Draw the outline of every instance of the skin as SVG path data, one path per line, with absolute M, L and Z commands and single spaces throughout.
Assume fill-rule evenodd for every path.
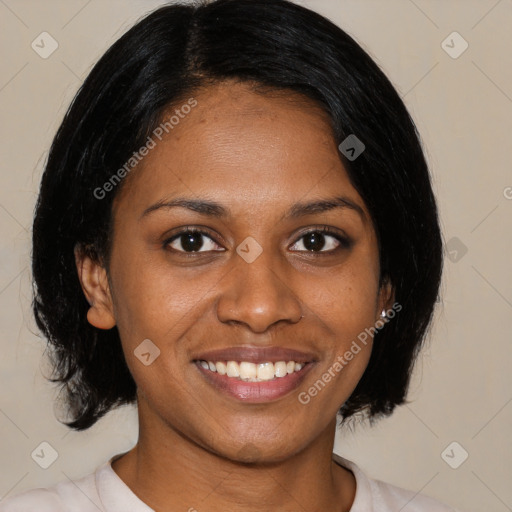
M 389 284 L 379 288 L 379 257 L 376 235 L 367 208 L 347 176 L 326 115 L 312 101 L 290 92 L 268 94 L 254 93 L 249 84 L 225 82 L 194 93 L 198 105 L 144 159 L 128 178 L 113 202 L 114 234 L 108 272 L 99 263 L 77 253 L 77 267 L 84 292 L 91 305 L 87 320 L 102 330 L 118 325 L 126 360 L 138 387 L 139 440 L 136 447 L 113 463 L 113 469 L 138 497 L 158 512 L 181 510 L 215 511 L 308 511 L 333 510 L 333 502 L 347 512 L 353 503 L 356 485 L 352 473 L 331 461 L 338 408 L 347 400 L 366 369 L 371 350 L 371 341 L 305 406 L 298 401 L 298 394 L 308 389 L 346 352 L 357 335 L 378 320 L 381 312 L 394 302 Z M 211 387 L 192 361 L 195 353 L 237 345 L 286 347 L 314 353 L 316 362 L 298 389 L 277 400 L 261 404 L 248 404 L 225 395 Z M 181 207 L 159 209 L 143 216 L 150 205 L 177 197 L 217 201 L 228 210 L 226 217 L 216 218 Z M 344 196 L 362 210 L 346 207 L 290 218 L 286 214 L 295 203 Z M 166 241 L 186 226 L 208 228 L 202 252 L 180 253 L 180 240 L 166 245 Z M 350 248 L 343 247 L 329 234 L 316 251 L 306 250 L 304 233 L 326 225 L 352 241 Z M 135 347 L 148 338 L 162 351 L 150 366 L 144 366 L 134 354 Z M 256 260 L 249 264 L 236 253 L 236 247 L 250 235 L 264 250 Z

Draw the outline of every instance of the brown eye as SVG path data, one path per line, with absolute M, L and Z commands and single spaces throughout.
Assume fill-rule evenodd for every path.
M 164 244 L 177 252 L 184 252 L 188 253 L 195 252 L 203 252 L 223 250 L 207 233 L 197 230 L 192 230 L 188 229 L 175 235 Z
M 293 250 L 311 252 L 326 252 L 335 251 L 341 247 L 348 248 L 350 244 L 349 240 L 336 233 L 334 233 L 328 229 L 316 229 L 308 232 L 302 235 L 299 239 L 291 248 Z

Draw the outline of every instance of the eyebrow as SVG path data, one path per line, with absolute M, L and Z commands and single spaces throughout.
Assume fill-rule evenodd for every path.
M 285 215 L 285 218 L 295 219 L 310 215 L 322 213 L 336 209 L 349 209 L 357 212 L 363 221 L 366 222 L 366 215 L 362 207 L 347 197 L 342 196 L 321 200 L 317 200 L 309 202 L 300 202 L 293 205 Z M 203 215 L 218 218 L 225 218 L 229 216 L 229 210 L 217 202 L 208 200 L 199 200 L 179 197 L 169 200 L 163 199 L 144 210 L 139 220 L 156 211 L 162 209 L 169 209 L 178 207 L 185 208 Z

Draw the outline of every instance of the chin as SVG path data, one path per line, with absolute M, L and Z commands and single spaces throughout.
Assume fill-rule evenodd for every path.
M 245 441 L 238 441 L 235 445 L 232 441 L 228 449 L 217 448 L 213 451 L 222 457 L 237 463 L 265 465 L 277 464 L 286 460 L 298 453 L 304 446 L 297 444 L 298 438 L 290 434 L 290 437 L 281 441 L 275 439 L 271 440 L 267 437 L 263 440 L 252 439 Z

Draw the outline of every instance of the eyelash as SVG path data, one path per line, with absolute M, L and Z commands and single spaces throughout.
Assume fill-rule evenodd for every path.
M 349 249 L 352 245 L 352 241 L 331 228 L 327 226 L 318 226 L 320 227 L 313 228 L 301 234 L 292 245 L 294 245 L 311 233 L 320 233 L 323 235 L 331 236 L 339 242 L 339 246 L 334 249 L 326 251 L 310 251 L 306 250 L 294 251 L 295 252 L 320 255 L 331 255 L 343 249 Z M 201 229 L 187 227 L 166 240 L 165 240 L 163 244 L 166 249 L 176 253 L 184 255 L 187 257 L 195 257 L 202 253 L 207 253 L 213 251 L 183 251 L 174 249 L 169 247 L 171 243 L 178 239 L 183 235 L 190 234 L 200 234 L 212 240 L 215 244 L 220 245 L 209 232 Z M 214 252 L 224 252 L 219 250 Z

